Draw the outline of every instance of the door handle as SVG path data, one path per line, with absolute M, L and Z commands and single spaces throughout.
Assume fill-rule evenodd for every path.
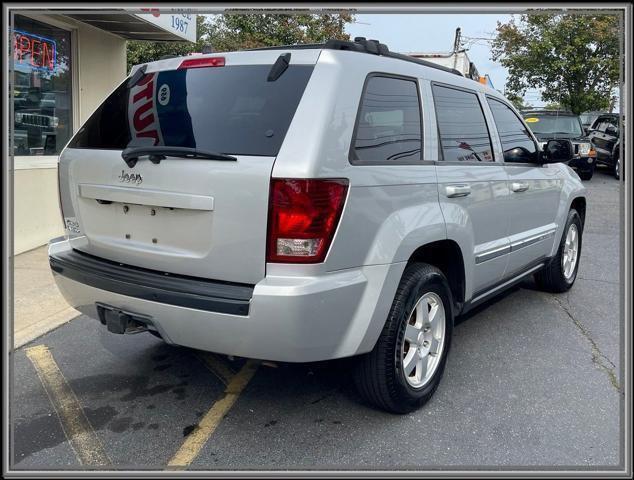
M 458 185 L 448 185 L 445 187 L 446 195 L 448 198 L 462 197 L 469 195 L 471 193 L 471 189 L 469 185 L 462 184 Z
M 511 187 L 512 191 L 515 192 L 523 192 L 529 189 L 529 184 L 525 182 L 512 182 Z

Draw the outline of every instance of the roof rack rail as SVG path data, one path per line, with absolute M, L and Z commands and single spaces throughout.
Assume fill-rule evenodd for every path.
M 278 46 L 260 47 L 245 49 L 247 51 L 276 50 L 299 49 L 320 49 L 324 48 L 325 44 L 323 43 L 316 43 L 314 44 L 304 44 L 284 45 Z
M 355 37 L 354 41 L 338 40 L 331 39 L 324 43 L 314 44 L 302 44 L 278 46 L 253 48 L 248 51 L 267 50 L 306 49 L 327 49 L 347 51 L 352 51 L 377 55 L 403 60 L 450 73 L 463 77 L 463 75 L 458 70 L 446 67 L 431 62 L 395 52 L 391 52 L 387 46 L 376 40 L 368 40 L 364 37 Z

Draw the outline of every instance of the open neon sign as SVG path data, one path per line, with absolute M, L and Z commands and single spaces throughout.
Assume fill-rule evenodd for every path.
M 26 32 L 14 30 L 14 59 L 17 63 L 30 65 L 33 68 L 53 71 L 56 66 L 56 41 Z

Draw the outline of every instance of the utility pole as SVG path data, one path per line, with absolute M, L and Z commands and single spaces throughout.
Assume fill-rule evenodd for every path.
M 456 28 L 453 50 L 454 54 L 458 52 L 460 50 L 461 36 L 461 29 L 460 27 Z
M 461 33 L 461 29 L 462 28 L 458 27 L 455 32 L 455 36 L 453 48 L 453 68 L 455 69 L 457 68 L 458 52 L 460 49 Z

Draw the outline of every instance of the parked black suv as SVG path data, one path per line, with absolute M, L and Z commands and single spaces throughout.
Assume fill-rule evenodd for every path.
M 600 111 L 589 111 L 581 114 L 580 113 L 580 117 L 584 131 L 587 134 L 597 118 L 601 115 L 605 113 Z
M 599 164 L 607 165 L 611 170 L 615 178 L 619 179 L 624 173 L 624 167 L 621 166 L 620 157 L 620 115 L 615 113 L 605 114 L 598 117 L 591 126 L 588 136 L 596 152 L 596 162 Z
M 596 153 L 588 137 L 586 136 L 579 116 L 567 111 L 554 111 L 541 109 L 521 111 L 525 121 L 542 145 L 542 148 L 550 139 L 568 139 L 573 143 L 574 157 L 569 161 L 568 165 L 576 170 L 581 180 L 590 180 L 594 173 Z

